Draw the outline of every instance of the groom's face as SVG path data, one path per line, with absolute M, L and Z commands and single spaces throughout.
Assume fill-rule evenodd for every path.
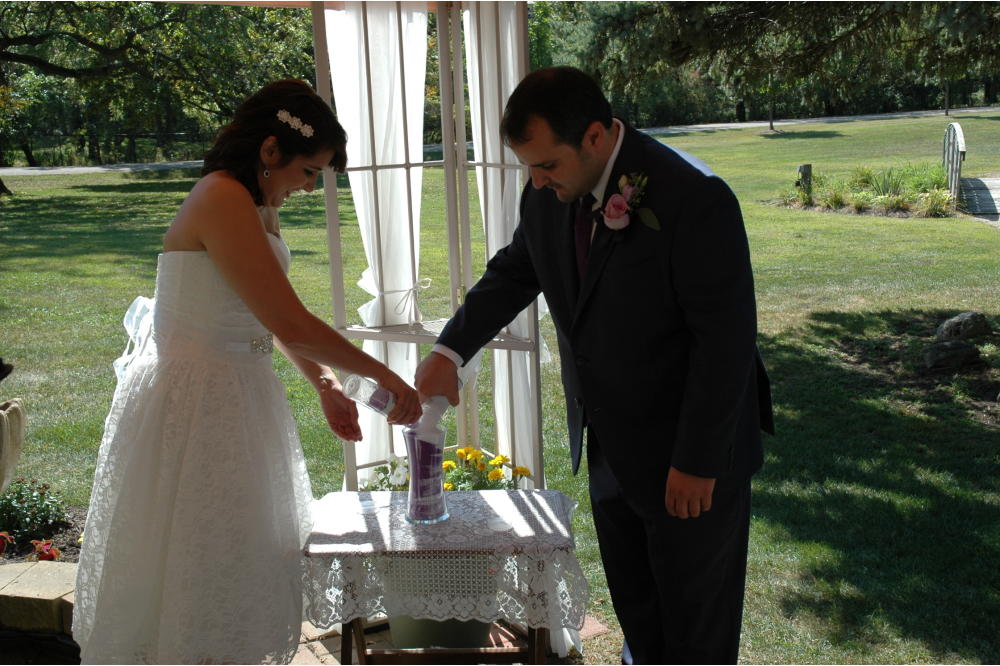
M 547 121 L 534 115 L 525 128 L 526 141 L 512 144 L 511 148 L 521 162 L 529 167 L 532 184 L 536 189 L 547 187 L 553 190 L 560 201 L 571 202 L 591 191 L 599 179 L 604 167 L 596 152 L 590 130 L 586 133 L 581 146 L 576 147 L 560 142 Z

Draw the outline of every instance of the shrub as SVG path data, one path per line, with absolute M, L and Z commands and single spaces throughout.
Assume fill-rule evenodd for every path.
M 878 197 L 888 197 L 902 194 L 904 190 L 904 181 L 902 172 L 891 168 L 878 172 L 874 176 L 871 188 L 874 194 Z
M 911 207 L 910 202 L 906 196 L 897 192 L 896 194 L 878 195 L 874 197 L 874 208 L 884 214 L 898 211 L 903 212 L 908 211 Z
M 923 193 L 938 189 L 947 189 L 947 177 L 943 166 L 939 164 L 923 163 L 921 164 L 908 164 L 899 171 L 904 182 L 904 189 L 916 193 Z
M 0 498 L 0 530 L 8 532 L 16 542 L 23 543 L 43 537 L 50 528 L 57 523 L 65 521 L 66 516 L 63 501 L 56 492 L 52 491 L 48 484 L 39 484 L 36 480 L 26 481 L 23 477 L 12 481 L 7 490 Z
M 865 190 L 852 192 L 848 198 L 849 200 L 849 204 L 856 213 L 861 213 L 871 209 L 874 205 L 875 196 L 872 192 Z
M 821 206 L 833 210 L 837 210 L 843 207 L 847 204 L 847 198 L 844 192 L 837 183 L 833 187 L 823 190 L 818 197 L 818 201 Z
M 872 168 L 863 166 L 855 168 L 848 182 L 850 189 L 855 190 L 862 190 L 867 188 L 871 188 L 875 178 L 875 173 Z
M 946 217 L 950 215 L 953 207 L 952 198 L 949 190 L 942 188 L 935 188 L 918 195 L 916 208 L 917 214 L 923 217 Z
M 800 207 L 805 207 L 812 206 L 814 202 L 813 198 L 810 193 L 805 190 L 804 188 L 798 187 L 795 193 L 795 200 Z

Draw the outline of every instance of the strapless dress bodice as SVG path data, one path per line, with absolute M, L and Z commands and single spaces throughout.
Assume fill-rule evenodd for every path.
M 271 349 L 271 335 L 228 283 L 205 251 L 172 251 L 160 254 L 158 258 L 152 325 L 153 340 L 160 355 L 202 356 L 233 352 L 269 353 Z M 284 242 L 276 236 L 267 234 L 275 254 L 286 273 L 290 264 L 290 253 Z

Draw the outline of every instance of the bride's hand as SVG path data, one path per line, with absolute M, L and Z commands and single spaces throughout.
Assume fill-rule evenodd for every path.
M 388 421 L 393 424 L 409 425 L 415 422 L 420 418 L 422 411 L 419 398 L 417 392 L 397 375 L 387 370 L 386 375 L 378 379 L 379 384 L 391 392 L 395 398 L 395 403 L 394 407 L 387 417 Z
M 359 441 L 363 438 L 358 421 L 358 410 L 355 402 L 344 395 L 339 387 L 329 387 L 319 391 L 321 407 L 330 429 L 340 438 L 347 441 Z

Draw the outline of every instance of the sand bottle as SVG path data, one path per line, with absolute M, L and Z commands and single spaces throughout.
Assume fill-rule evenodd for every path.
M 422 404 L 423 413 L 418 422 L 402 429 L 408 455 L 410 476 L 407 517 L 410 522 L 423 524 L 440 522 L 448 518 L 443 487 L 443 471 L 442 467 L 445 432 L 438 424 L 449 404 L 445 396 L 434 396 Z

